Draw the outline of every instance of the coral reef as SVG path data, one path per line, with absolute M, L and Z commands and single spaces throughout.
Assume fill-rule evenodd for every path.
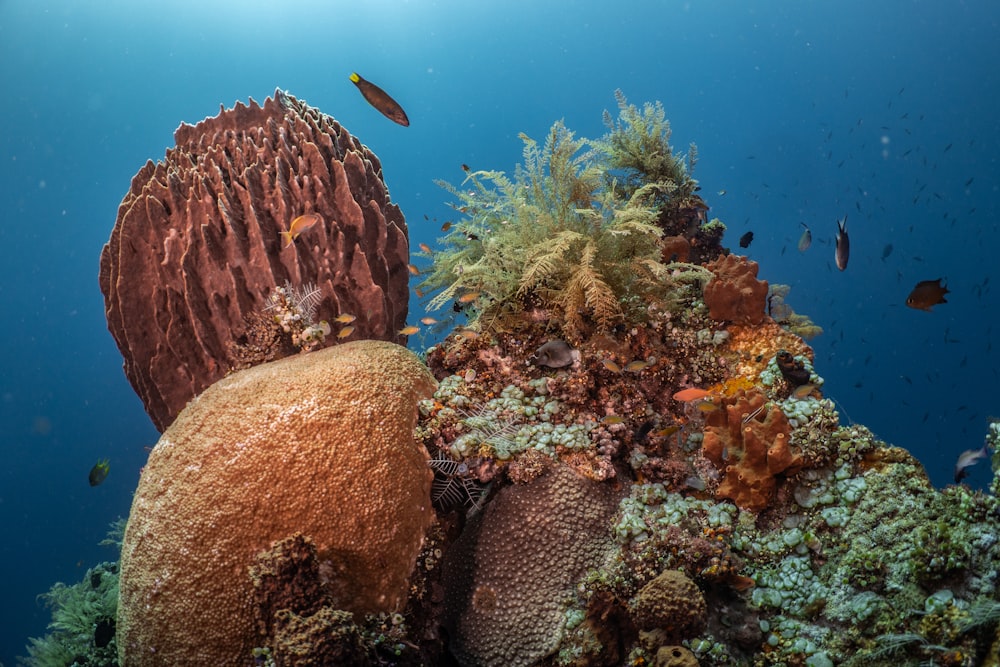
M 279 90 L 261 106 L 252 100 L 192 126 L 183 124 L 175 133 L 175 145 L 159 163 L 148 162 L 136 175 L 119 208 L 116 225 L 101 255 L 100 281 L 109 328 L 125 359 L 125 373 L 157 428 L 162 431 L 190 400 L 234 367 L 257 361 L 257 357 L 231 354 L 233 344 L 244 343 L 273 290 L 289 281 L 297 286 L 312 282 L 322 295 L 315 309 L 327 321 L 343 313 L 356 314 L 356 337 L 395 340 L 405 322 L 408 302 L 407 230 L 401 211 L 390 202 L 378 158 L 331 118 Z M 279 236 L 297 215 L 317 213 L 322 221 L 284 249 Z M 272 359 L 296 350 L 272 350 Z
M 621 122 L 602 140 L 590 142 L 578 138 L 560 122 L 556 122 L 542 146 L 524 134 L 524 163 L 511 179 L 500 171 L 473 171 L 467 176 L 473 189 L 461 190 L 447 183 L 440 184 L 461 202 L 456 207 L 467 217 L 443 238 L 444 248 L 433 253 L 434 266 L 419 286 L 423 293 L 439 290 L 428 302 L 431 310 L 450 304 L 469 313 L 490 330 L 509 329 L 544 313 L 572 341 L 640 317 L 646 300 L 665 294 L 672 283 L 660 243 L 666 218 L 693 194 L 696 183 L 688 174 L 694 160 L 675 153 L 669 144 L 669 129 L 658 106 L 640 112 L 619 96 Z M 612 170 L 624 171 L 633 187 L 617 187 L 604 181 Z M 659 151 L 657 160 L 643 160 L 646 149 Z
M 52 620 L 48 627 L 50 633 L 43 638 L 33 638 L 27 648 L 29 656 L 22 662 L 29 667 L 49 667 L 54 665 L 89 664 L 117 665 L 117 649 L 115 631 L 118 597 L 118 563 L 102 563 L 89 569 L 81 581 L 73 585 L 55 584 L 43 597 L 47 605 L 53 609 Z
M 767 282 L 757 280 L 758 264 L 742 256 L 734 255 L 723 255 L 704 265 L 715 277 L 705 286 L 704 297 L 710 315 L 713 319 L 745 325 L 760 325 L 766 317 L 765 309 L 767 304 L 768 286 Z
M 417 358 L 404 348 L 387 342 L 360 341 L 277 361 L 236 373 L 212 385 L 182 412 L 153 449 L 135 495 L 122 550 L 118 643 L 124 665 L 200 664 L 235 664 L 255 647 L 258 628 L 251 607 L 253 587 L 247 572 L 259 551 L 298 532 L 314 542 L 326 581 L 326 594 L 336 609 L 353 612 L 393 612 L 406 601 L 411 570 L 433 516 L 430 499 L 431 473 L 426 450 L 413 440 L 416 402 L 433 391 L 434 381 Z
M 791 427 L 788 419 L 779 407 L 765 405 L 766 401 L 763 393 L 739 391 L 736 395 L 721 399 L 721 407 L 706 416 L 702 449 L 706 458 L 724 472 L 716 490 L 716 497 L 731 499 L 740 507 L 752 510 L 762 510 L 771 503 L 778 480 L 800 469 L 804 459 L 791 445 Z
M 70 665 L 117 665 L 116 623 L 119 587 L 119 566 L 117 562 L 105 562 L 89 568 L 80 582 L 72 585 L 57 583 L 46 593 L 40 596 L 52 610 L 52 620 L 48 627 L 50 633 L 41 638 L 32 638 L 27 648 L 28 656 L 19 659 L 19 663 L 29 667 L 50 667 Z M 107 538 L 99 544 L 120 548 L 125 521 L 119 520 L 112 523 Z
M 807 316 L 794 312 L 791 307 L 787 304 L 786 299 L 791 289 L 789 285 L 771 284 L 769 288 L 769 293 L 767 299 L 767 314 L 783 327 L 792 333 L 806 340 L 811 340 L 823 333 L 823 329 L 817 325 Z
M 574 596 L 574 584 L 586 571 L 600 567 L 612 548 L 609 522 L 616 505 L 608 489 L 585 479 L 564 465 L 553 465 L 548 471 L 528 483 L 506 487 L 464 532 L 445 557 L 442 574 L 446 589 L 445 625 L 451 636 L 451 650 L 464 664 L 530 666 L 557 649 L 566 620 L 567 598 Z
M 987 438 L 995 473 L 989 494 L 954 485 L 938 491 L 906 450 L 881 442 L 861 425 L 843 425 L 808 348 L 757 274 L 757 263 L 721 251 L 722 221 L 711 220 L 690 174 L 695 155 L 674 152 L 661 105 L 633 107 L 618 93 L 619 117 L 599 141 L 580 140 L 558 122 L 542 146 L 524 136 L 524 164 L 509 178 L 501 172 L 470 172 L 463 187 L 447 186 L 459 213 L 423 281 L 431 308 L 448 305 L 468 321 L 426 352 L 426 365 L 390 343 L 353 343 L 251 368 L 218 382 L 185 409 L 156 446 L 141 479 L 125 539 L 116 643 L 124 664 L 238 664 L 477 665 L 737 667 L 799 666 L 998 665 L 1000 610 L 1000 424 L 990 423 Z M 283 288 L 268 286 L 270 305 L 228 352 L 249 365 L 313 345 L 306 328 L 340 310 L 313 303 L 302 274 Z
M 695 583 L 680 570 L 666 570 L 642 588 L 634 601 L 633 612 L 637 626 L 644 631 L 661 631 L 665 637 L 676 642 L 696 636 L 705 629 L 707 621 L 707 608 L 703 595 Z

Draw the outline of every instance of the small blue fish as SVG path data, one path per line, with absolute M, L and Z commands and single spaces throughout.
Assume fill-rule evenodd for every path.
M 109 459 L 103 459 L 94 465 L 89 474 L 89 483 L 92 487 L 100 485 L 104 481 L 108 474 L 109 470 Z

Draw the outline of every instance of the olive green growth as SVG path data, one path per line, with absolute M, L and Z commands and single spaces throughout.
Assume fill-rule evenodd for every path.
M 458 200 L 454 207 L 464 215 L 439 242 L 443 249 L 433 253 L 434 265 L 419 288 L 432 295 L 427 308 L 434 310 L 453 303 L 484 329 L 510 328 L 532 316 L 551 322 L 571 338 L 582 338 L 596 330 L 605 330 L 634 316 L 639 317 L 650 301 L 664 296 L 670 287 L 670 269 L 661 260 L 661 210 L 680 187 L 670 178 L 682 178 L 685 190 L 694 188 L 686 170 L 694 163 L 674 154 L 668 145 L 669 129 L 658 104 L 640 112 L 618 93 L 621 118 L 604 139 L 595 142 L 577 138 L 561 121 L 555 123 L 542 144 L 523 134 L 523 162 L 510 177 L 500 171 L 472 171 L 460 186 L 438 182 Z
M 118 664 L 116 637 L 116 620 L 119 586 L 119 568 L 117 562 L 105 562 L 89 569 L 81 581 L 71 585 L 56 582 L 47 593 L 38 596 L 52 609 L 52 619 L 48 626 L 48 634 L 41 638 L 31 638 L 27 648 L 28 656 L 19 658 L 19 664 L 29 667 L 65 667 L 69 665 L 104 665 L 110 667 Z M 100 543 L 120 548 L 125 521 L 120 520 L 112 523 L 107 539 Z

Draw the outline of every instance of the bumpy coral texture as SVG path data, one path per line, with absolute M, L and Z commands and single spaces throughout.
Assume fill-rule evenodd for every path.
M 612 547 L 609 525 L 617 505 L 606 486 L 583 478 L 567 466 L 558 465 L 530 483 L 504 488 L 474 523 L 470 524 L 445 558 L 443 580 L 447 587 L 445 623 L 451 637 L 451 650 L 463 665 L 514 667 L 532 665 L 556 649 L 563 633 L 567 600 L 573 598 L 575 585 L 588 570 L 600 568 Z
M 360 630 L 353 622 L 353 614 L 324 607 L 311 616 L 301 616 L 290 610 L 281 610 L 276 615 L 276 631 L 273 655 L 276 664 L 285 667 L 314 667 L 321 665 L 344 667 L 363 667 L 373 664 L 368 658 Z
M 689 650 L 682 646 L 667 646 L 660 647 L 656 654 L 654 665 L 656 667 L 699 667 L 699 663 L 695 655 Z
M 691 638 L 703 630 L 707 621 L 707 605 L 699 588 L 687 575 L 678 570 L 666 570 L 643 587 L 635 599 L 633 613 L 637 626 L 643 630 L 662 630 L 670 637 L 676 640 Z
M 295 534 L 258 553 L 249 569 L 249 573 L 253 587 L 254 602 L 253 607 L 259 635 L 271 638 L 274 628 L 274 619 L 279 611 L 288 610 L 304 616 L 313 615 L 323 607 L 327 601 L 315 545 L 311 540 L 299 533 Z
M 252 100 L 192 126 L 184 124 L 175 133 L 176 147 L 167 151 L 164 161 L 147 163 L 136 175 L 120 206 L 115 227 L 101 255 L 100 278 L 108 326 L 123 355 L 125 372 L 157 428 L 162 431 L 191 399 L 230 370 L 229 348 L 240 340 L 276 286 L 314 283 L 324 296 L 317 308 L 317 319 L 332 320 L 339 313 L 355 314 L 355 337 L 394 341 L 406 318 L 408 299 L 408 232 L 400 209 L 390 201 L 378 158 L 332 118 L 278 90 L 262 107 Z M 287 248 L 280 236 L 297 216 L 317 212 L 323 219 Z
M 782 410 L 776 406 L 765 406 L 765 397 L 757 391 L 741 392 L 724 399 L 722 407 L 706 416 L 703 445 L 703 454 L 723 472 L 723 478 L 716 491 L 716 497 L 730 499 L 743 509 L 760 510 L 766 507 L 773 497 L 778 479 L 799 470 L 803 464 L 801 453 L 793 450 L 790 444 L 791 427 Z
M 431 475 L 427 451 L 413 440 L 417 401 L 430 396 L 435 384 L 425 366 L 407 349 L 387 342 L 359 341 L 262 365 L 233 374 L 210 387 L 180 414 L 153 450 L 139 482 L 123 542 L 118 631 L 119 656 L 123 665 L 248 665 L 259 633 L 253 612 L 254 592 L 249 571 L 260 551 L 299 531 L 314 542 L 333 607 L 359 613 L 396 610 L 407 598 L 409 576 L 433 514 L 430 498 Z
M 722 255 L 713 261 L 705 264 L 706 268 L 716 275 L 707 283 L 704 290 L 704 300 L 709 309 L 709 316 L 715 320 L 732 322 L 736 324 L 759 324 L 765 320 L 768 282 L 757 280 L 758 264 L 742 256 L 734 255 Z

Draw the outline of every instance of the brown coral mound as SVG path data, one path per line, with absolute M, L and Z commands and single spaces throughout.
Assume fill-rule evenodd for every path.
M 262 107 L 252 100 L 192 126 L 184 124 L 175 133 L 176 147 L 168 150 L 163 162 L 148 162 L 132 180 L 131 189 L 120 204 L 116 225 L 101 255 L 100 276 L 108 326 L 123 355 L 125 372 L 157 428 L 163 430 L 191 398 L 219 379 L 234 365 L 229 353 L 233 343 L 239 341 L 275 286 L 315 284 L 323 294 L 317 317 L 331 319 L 341 312 L 357 315 L 354 337 L 394 340 L 406 317 L 408 297 L 408 233 L 400 209 L 390 202 L 378 158 L 333 119 L 278 90 Z M 279 235 L 298 215 L 316 212 L 323 219 L 286 249 Z
M 118 629 L 119 656 L 123 665 L 246 665 L 259 634 L 252 606 L 257 600 L 248 567 L 257 566 L 257 579 L 285 570 L 256 556 L 274 543 L 298 532 L 312 539 L 332 607 L 359 613 L 396 610 L 408 596 L 409 577 L 433 512 L 430 500 L 431 475 L 427 451 L 413 440 L 417 401 L 430 395 L 435 383 L 423 364 L 405 348 L 382 341 L 359 341 L 254 367 L 218 381 L 184 409 L 153 449 L 136 491 L 122 547 Z M 269 596 L 280 607 L 280 596 Z
M 633 613 L 637 626 L 643 630 L 662 630 L 669 637 L 677 641 L 694 637 L 704 630 L 707 620 L 707 605 L 699 588 L 687 575 L 678 570 L 666 570 L 643 587 L 635 599 Z
M 793 450 L 790 445 L 790 424 L 781 409 L 775 405 L 765 406 L 765 397 L 758 391 L 741 391 L 730 397 L 724 398 L 720 409 L 708 414 L 704 431 L 703 450 L 704 456 L 723 471 L 723 478 L 716 491 L 716 498 L 728 498 L 742 508 L 757 511 L 765 508 L 773 498 L 778 479 L 785 475 L 797 472 L 804 463 L 801 453 Z
M 282 610 L 276 614 L 276 629 L 273 655 L 275 664 L 284 667 L 315 667 L 319 665 L 343 667 L 365 667 L 374 663 L 368 657 L 360 629 L 353 623 L 353 614 L 324 607 L 311 616 L 301 616 L 290 610 Z
M 561 463 L 527 484 L 504 488 L 467 529 L 445 557 L 443 575 L 447 589 L 445 623 L 451 638 L 450 649 L 463 665 L 487 666 L 530 666 L 554 651 L 561 640 L 567 605 L 577 583 L 587 570 L 600 567 L 613 546 L 609 526 L 617 505 L 607 486 L 585 479 Z
M 768 290 L 768 282 L 757 280 L 758 264 L 742 256 L 734 255 L 722 255 L 704 266 L 716 276 L 706 284 L 704 291 L 704 300 L 709 309 L 709 316 L 715 320 L 732 322 L 738 324 L 759 324 L 764 321 Z
M 248 569 L 253 588 L 254 602 L 253 607 L 259 634 L 266 637 L 273 636 L 274 622 L 278 612 L 284 610 L 293 611 L 300 615 L 309 616 L 319 611 L 327 602 L 315 544 L 299 532 L 285 539 L 274 543 L 272 547 L 257 554 L 254 562 Z

